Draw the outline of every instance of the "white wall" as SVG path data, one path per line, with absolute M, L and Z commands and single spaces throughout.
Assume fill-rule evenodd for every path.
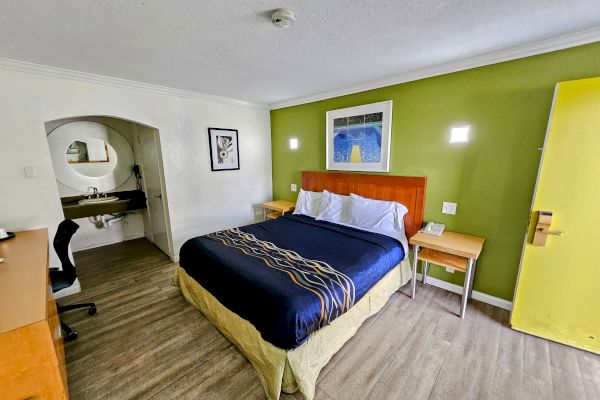
M 81 226 L 71 241 L 71 247 L 72 251 L 78 251 L 102 246 L 144 237 L 144 217 L 141 211 L 127 213 L 127 218 L 123 221 L 114 222 L 109 228 L 99 228 L 88 218 L 81 218 L 73 220 Z
M 132 88 L 100 84 L 12 70 L 0 70 L 0 173 L 0 225 L 12 231 L 48 226 L 52 239 L 57 225 L 63 218 L 59 196 L 46 139 L 45 122 L 62 118 L 89 115 L 106 115 L 135 121 L 157 128 L 160 133 L 172 236 L 176 257 L 181 245 L 191 237 L 224 228 L 250 223 L 258 212 L 256 205 L 272 197 L 270 119 L 268 110 L 153 92 Z M 211 172 L 210 167 L 207 130 L 208 126 L 239 129 L 241 170 L 236 171 Z M 40 173 L 38 179 L 24 179 L 23 166 L 37 166 Z M 57 265 L 57 259 L 52 252 L 51 265 Z

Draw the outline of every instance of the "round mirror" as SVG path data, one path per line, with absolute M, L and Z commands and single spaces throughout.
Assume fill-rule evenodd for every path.
M 78 121 L 64 124 L 53 130 L 48 136 L 48 141 L 57 180 L 66 186 L 82 192 L 88 192 L 90 187 L 95 187 L 102 192 L 112 190 L 125 183 L 132 173 L 134 162 L 133 151 L 129 143 L 120 133 L 109 127 L 98 123 L 86 121 Z
M 83 175 L 91 177 L 100 177 L 112 173 L 117 165 L 117 156 L 116 152 L 112 146 L 100 139 L 94 138 L 83 138 L 73 142 L 67 149 L 66 154 L 69 165 L 77 172 Z

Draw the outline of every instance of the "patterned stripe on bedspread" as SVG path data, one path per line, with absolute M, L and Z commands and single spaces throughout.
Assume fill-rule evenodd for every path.
M 244 254 L 263 260 L 266 266 L 286 273 L 295 284 L 316 295 L 321 303 L 321 313 L 319 321 L 319 328 L 328 324 L 353 306 L 355 297 L 355 287 L 353 282 L 349 277 L 322 261 L 306 259 L 293 251 L 280 248 L 270 242 L 257 239 L 254 235 L 244 232 L 237 228 L 226 230 L 206 235 L 211 239 L 216 240 L 227 246 L 241 250 Z

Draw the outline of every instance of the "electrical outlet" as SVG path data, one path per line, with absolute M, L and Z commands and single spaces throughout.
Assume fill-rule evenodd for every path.
M 442 209 L 442 213 L 447 214 L 454 215 L 456 214 L 457 204 L 458 203 L 444 202 L 443 201 Z
M 450 273 L 454 273 L 454 270 L 450 268 L 445 268 L 446 272 Z
M 297 192 L 297 184 L 291 184 L 291 191 L 293 192 Z

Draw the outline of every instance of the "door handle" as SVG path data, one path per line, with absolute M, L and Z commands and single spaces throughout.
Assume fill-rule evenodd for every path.
M 154 197 L 158 199 L 162 199 L 162 194 L 157 194 L 159 195 L 154 195 Z
M 552 222 L 552 218 L 553 214 L 551 211 L 539 211 L 537 214 L 537 222 L 535 228 L 534 233 L 531 244 L 538 246 L 545 246 L 547 235 L 562 236 L 563 232 L 549 229 Z
M 543 228 L 538 228 L 538 231 L 542 233 L 547 234 L 559 236 L 561 236 L 563 235 L 563 231 L 550 230 Z

